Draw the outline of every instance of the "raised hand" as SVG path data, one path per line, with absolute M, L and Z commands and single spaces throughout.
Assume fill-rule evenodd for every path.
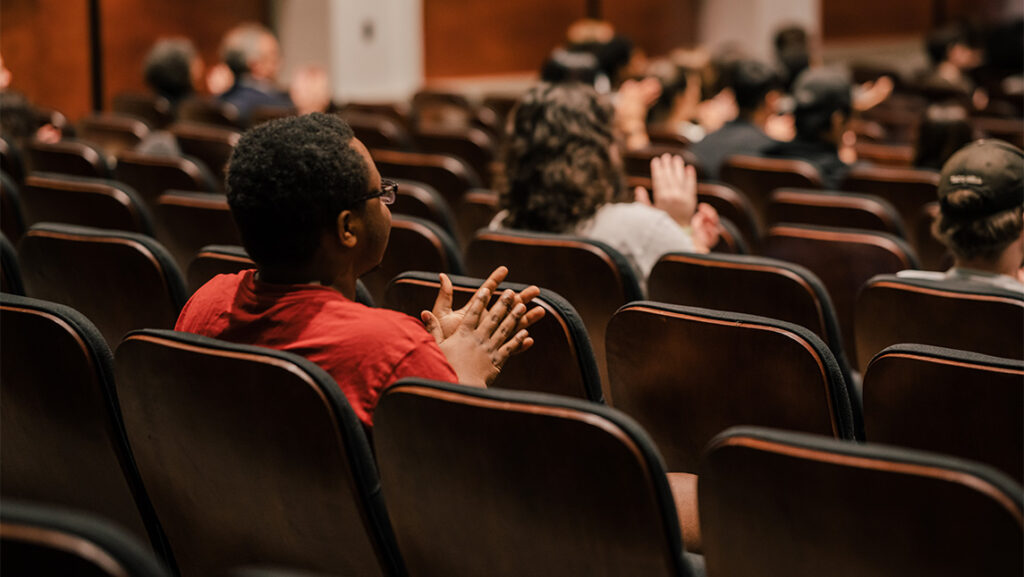
M 651 159 L 651 169 L 653 192 L 653 206 L 662 210 L 668 214 L 681 226 L 686 227 L 690 226 L 697 207 L 697 185 L 696 172 L 693 166 L 687 166 L 680 156 L 666 154 Z

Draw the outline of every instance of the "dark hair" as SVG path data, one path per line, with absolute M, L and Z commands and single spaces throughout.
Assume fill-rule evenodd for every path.
M 972 219 L 968 218 L 956 218 L 940 212 L 933 225 L 932 231 L 934 236 L 951 250 L 957 258 L 967 260 L 979 259 L 990 262 L 996 261 L 1006 248 L 1019 238 L 1024 228 L 1024 207 L 1020 206 L 985 217 Z M 975 206 L 981 202 L 976 191 L 969 189 L 962 189 L 950 193 L 944 200 L 953 208 Z
M 807 33 L 802 27 L 795 25 L 780 28 L 775 34 L 774 38 L 775 54 L 781 68 L 782 85 L 787 92 L 791 91 L 796 78 L 810 66 L 810 52 Z
M 955 24 L 930 31 L 925 39 L 925 47 L 930 63 L 934 66 L 946 60 L 949 49 L 953 46 L 960 44 L 975 46 L 977 41 L 965 26 Z
M 192 93 L 194 89 L 192 82 L 191 70 L 192 62 L 198 57 L 192 42 L 185 38 L 167 38 L 157 42 L 150 51 L 145 60 L 143 72 L 145 81 L 156 93 L 174 103 L 178 102 Z
M 794 114 L 794 121 L 798 139 L 813 142 L 820 141 L 823 133 L 831 128 L 832 114 L 839 112 L 848 119 L 852 111 L 852 87 L 847 75 L 837 70 L 821 68 L 805 70 L 795 81 L 792 90 L 796 106 Z
M 542 66 L 541 73 L 542 82 L 556 83 L 569 82 L 579 82 L 594 85 L 601 71 L 597 57 L 588 52 L 571 52 L 561 48 L 556 48 Z
M 919 129 L 914 162 L 914 166 L 939 170 L 952 154 L 973 140 L 973 129 L 968 120 L 968 111 L 964 106 L 954 103 L 929 105 L 925 110 Z
M 504 150 L 505 178 L 499 185 L 502 207 L 510 211 L 504 225 L 514 228 L 550 232 L 567 232 L 578 222 L 591 216 L 605 203 L 622 199 L 625 187 L 621 164 L 613 158 L 613 108 L 590 87 L 577 84 L 542 84 L 532 89 L 523 96 L 512 113 L 512 122 Z
M 0 135 L 12 141 L 15 146 L 22 147 L 34 136 L 37 129 L 44 124 L 36 110 L 26 98 L 19 93 L 7 91 L 0 93 Z
M 752 60 L 740 60 L 730 69 L 730 78 L 737 105 L 741 115 L 748 115 L 762 105 L 767 94 L 771 91 L 780 88 L 780 79 L 776 70 L 766 64 Z
M 246 249 L 253 260 L 260 265 L 305 264 L 313 258 L 323 232 L 332 230 L 341 211 L 363 206 L 357 199 L 365 196 L 369 185 L 368 167 L 359 152 L 351 144 L 354 132 L 342 119 L 332 115 L 314 113 L 308 115 L 278 119 L 260 125 L 243 134 L 230 159 L 227 171 L 228 202 Z

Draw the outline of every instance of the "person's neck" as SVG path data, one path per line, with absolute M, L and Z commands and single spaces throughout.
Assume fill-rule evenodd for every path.
M 1011 251 L 1005 251 L 997 260 L 971 259 L 964 259 L 956 258 L 953 265 L 957 268 L 968 269 L 1017 278 L 1021 267 L 1021 261 L 1020 256 L 1011 254 Z

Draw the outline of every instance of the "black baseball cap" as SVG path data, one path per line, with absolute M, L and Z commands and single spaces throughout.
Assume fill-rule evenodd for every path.
M 816 112 L 830 115 L 837 110 L 849 113 L 852 103 L 852 86 L 848 76 L 840 71 L 827 68 L 810 68 L 801 73 L 797 78 L 792 89 L 792 93 L 796 106 L 797 115 L 802 112 L 811 113 Z
M 1004 141 L 991 139 L 983 139 L 971 143 L 961 148 L 948 159 L 941 172 L 938 195 L 943 214 L 954 217 L 973 219 L 986 217 L 1024 204 L 1024 151 Z M 947 201 L 949 195 L 957 190 L 971 189 L 978 196 L 976 201 L 952 207 Z

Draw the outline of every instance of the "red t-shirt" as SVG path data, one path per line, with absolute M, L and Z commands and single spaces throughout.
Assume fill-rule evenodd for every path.
M 372 414 L 382 389 L 398 379 L 411 376 L 457 383 L 457 376 L 432 337 L 416 319 L 395 311 L 368 307 L 350 300 L 332 288 L 314 285 L 276 285 L 255 280 L 255 269 L 234 274 L 217 276 L 200 288 L 185 305 L 174 329 L 236 343 L 262 346 L 301 355 L 321 367 L 335 379 L 358 417 L 368 427 L 372 427 Z

